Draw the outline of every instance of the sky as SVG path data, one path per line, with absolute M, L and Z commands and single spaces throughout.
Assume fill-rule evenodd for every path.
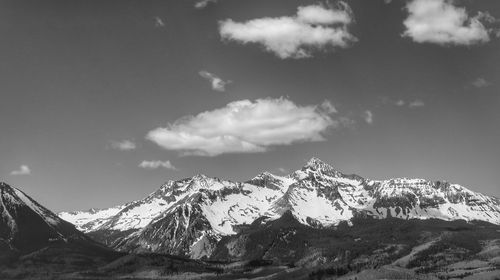
M 109 207 L 141 198 L 154 191 L 167 181 L 190 177 L 198 173 L 238 181 L 248 180 L 263 171 L 284 175 L 301 168 L 310 157 L 318 157 L 344 173 L 353 173 L 372 179 L 406 177 L 450 181 L 488 195 L 500 196 L 500 62 L 500 1 L 436 0 L 350 0 L 342 1 L 254 0 L 156 1 L 144 0 L 70 1 L 0 0 L 0 180 L 19 188 L 54 212 Z

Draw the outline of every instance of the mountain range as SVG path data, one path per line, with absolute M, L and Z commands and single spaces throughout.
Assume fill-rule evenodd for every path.
M 479 194 L 457 184 L 403 178 L 380 181 L 344 174 L 314 157 L 300 169 L 285 176 L 277 176 L 265 171 L 247 182 L 236 182 L 200 175 L 176 181 L 169 181 L 143 199 L 110 208 L 54 214 L 18 188 L 0 182 L 0 279 L 278 279 L 495 279 L 500 273 L 500 206 L 499 199 Z
M 236 182 L 200 175 L 176 181 L 168 181 L 157 190 L 144 198 L 111 208 L 59 213 L 59 217 L 73 224 L 92 238 L 118 251 L 139 253 L 150 252 L 184 256 L 195 259 L 210 259 L 217 250 L 217 245 L 224 237 L 236 235 L 246 229 L 257 220 L 273 221 L 288 213 L 299 223 L 310 228 L 321 229 L 334 228 L 344 222 L 350 225 L 355 218 L 385 219 L 392 218 L 405 220 L 414 219 L 427 219 L 479 221 L 500 225 L 500 199 L 471 191 L 465 187 L 443 181 L 429 181 L 422 179 L 399 178 L 380 181 L 367 179 L 357 175 L 347 175 L 335 169 L 330 165 L 316 158 L 312 158 L 301 169 L 284 176 L 277 176 L 265 171 L 247 182 Z

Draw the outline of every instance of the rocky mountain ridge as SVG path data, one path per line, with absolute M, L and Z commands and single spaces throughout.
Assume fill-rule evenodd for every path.
M 0 183 L 0 263 L 13 259 L 23 255 L 30 254 L 40 250 L 47 251 L 57 248 L 79 252 L 87 251 L 107 255 L 114 254 L 111 250 L 92 240 L 83 233 L 76 229 L 74 225 L 60 218 L 54 213 L 41 205 L 36 201 L 22 191 L 5 183 Z
M 218 241 L 224 236 L 234 235 L 260 217 L 278 218 L 288 210 L 301 224 L 316 228 L 331 227 L 359 216 L 370 217 L 377 219 L 393 218 L 408 219 L 477 220 L 500 225 L 500 199 L 476 193 L 462 186 L 439 181 L 435 182 L 418 179 L 399 178 L 381 181 L 369 180 L 356 175 L 346 175 L 336 170 L 330 165 L 316 158 L 312 158 L 300 169 L 286 176 L 277 176 L 267 172 L 262 173 L 247 182 L 235 182 L 199 175 L 177 181 L 169 181 L 160 188 L 143 199 L 103 210 L 98 210 L 60 213 L 59 217 L 71 222 L 97 240 L 105 243 L 118 250 L 137 252 L 154 252 L 184 255 L 194 258 L 210 257 Z

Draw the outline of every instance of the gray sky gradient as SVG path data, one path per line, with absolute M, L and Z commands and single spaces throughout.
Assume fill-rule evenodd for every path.
M 195 1 L 182 0 L 162 1 L 141 0 L 75 1 L 0 1 L 0 179 L 20 188 L 54 211 L 85 209 L 92 207 L 106 207 L 140 198 L 156 189 L 168 179 L 181 179 L 199 173 L 236 180 L 247 180 L 264 170 L 280 174 L 298 169 L 312 156 L 317 156 L 342 171 L 376 179 L 406 176 L 454 182 L 483 193 L 500 197 L 500 93 L 500 40 L 492 33 L 489 42 L 467 45 L 420 43 L 405 35 L 406 1 L 348 0 L 355 21 L 348 28 L 357 41 L 344 48 L 315 52 L 310 58 L 282 59 L 257 44 L 242 44 L 229 40 L 221 40 L 218 22 L 229 19 L 239 22 L 266 17 L 295 16 L 297 7 L 319 3 L 315 1 L 278 0 L 231 0 L 211 2 L 202 8 L 195 8 Z M 276 99 L 283 97 L 299 106 L 316 106 L 329 99 L 337 112 L 329 114 L 340 125 L 322 132 L 325 141 L 302 141 L 267 147 L 265 152 L 233 154 L 224 153 L 213 156 L 186 155 L 178 151 L 164 149 L 146 138 L 150 131 L 189 116 L 221 108 L 238 100 Z M 473 17 L 480 10 L 500 19 L 500 1 L 454 1 Z M 224 92 L 215 90 L 211 81 L 200 76 L 200 71 L 206 71 L 225 81 Z M 29 173 L 14 175 L 12 171 L 22 171 L 21 165 L 29 166 Z M 498 22 L 491 22 L 492 29 L 498 27 Z

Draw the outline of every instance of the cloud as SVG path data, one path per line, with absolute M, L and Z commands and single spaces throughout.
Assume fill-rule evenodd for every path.
M 416 108 L 425 106 L 425 103 L 423 101 L 419 100 L 415 100 L 411 102 L 410 102 L 408 106 L 410 107 L 408 108 Z
M 403 99 L 393 99 L 389 97 L 385 96 L 384 95 L 381 99 L 382 104 L 388 106 L 395 106 L 405 108 L 412 108 L 421 107 L 425 106 L 425 104 L 422 100 L 418 99 L 411 101 Z
M 491 85 L 491 83 L 483 78 L 479 78 L 475 79 L 472 83 L 473 86 L 477 88 L 482 88 L 487 87 Z
M 165 25 L 164 21 L 161 19 L 163 18 L 161 18 L 157 16 L 157 17 L 154 18 L 155 23 L 155 27 L 164 27 Z
M 480 13 L 473 17 L 468 16 L 466 9 L 454 6 L 452 0 L 413 0 L 408 3 L 406 7 L 409 15 L 404 22 L 406 29 L 403 36 L 409 37 L 414 41 L 420 43 L 432 43 L 440 45 L 470 45 L 488 42 L 490 40 L 489 33 L 481 21 L 491 21 L 491 16 L 485 18 L 485 13 Z
M 336 108 L 334 106 L 329 100 L 325 100 L 320 106 L 321 109 L 325 112 L 329 114 L 337 113 L 338 112 Z
M 326 111 L 320 106 L 301 106 L 283 97 L 275 99 L 270 98 L 253 100 L 243 100 L 232 102 L 221 108 L 200 113 L 195 116 L 184 117 L 165 127 L 159 127 L 149 132 L 146 137 L 164 149 L 180 151 L 184 155 L 216 156 L 227 153 L 253 153 L 266 151 L 273 146 L 286 145 L 301 142 L 323 141 L 325 132 L 329 129 L 338 127 L 342 125 L 341 121 L 332 119 L 330 111 Z
M 215 3 L 218 1 L 216 0 L 199 0 L 201 1 L 197 1 L 194 6 L 197 9 L 204 9 L 206 7 L 211 3 Z
M 286 168 L 280 167 L 276 169 L 278 170 L 278 171 L 284 174 L 289 173 L 289 172 Z
M 199 75 L 209 81 L 213 90 L 221 92 L 224 92 L 227 84 L 231 83 L 231 81 L 225 81 L 220 78 L 221 77 L 216 76 L 216 75 L 204 70 L 203 70 L 199 72 Z
M 363 115 L 363 117 L 366 123 L 371 124 L 373 123 L 373 114 L 370 110 L 366 110 Z
M 235 41 L 244 44 L 253 43 L 262 45 L 266 51 L 273 53 L 281 59 L 292 58 L 304 58 L 312 56 L 313 51 L 318 51 L 339 48 L 346 48 L 357 40 L 348 30 L 348 25 L 353 23 L 352 12 L 349 6 L 345 2 L 341 2 L 335 7 L 326 7 L 322 5 L 312 5 L 299 7 L 295 16 L 291 16 L 277 17 L 273 18 L 269 17 L 253 19 L 245 22 L 236 22 L 231 19 L 224 20 L 219 22 L 219 32 L 222 38 L 229 41 Z
M 120 141 L 111 141 L 111 148 L 118 150 L 124 151 L 128 151 L 136 149 L 136 144 L 133 142 L 129 140 L 124 140 Z
M 145 169 L 157 169 L 161 167 L 162 168 L 173 170 L 177 170 L 175 166 L 172 165 L 170 161 L 160 161 L 156 160 L 158 161 L 142 161 L 138 166 Z
M 15 170 L 10 173 L 10 174 L 15 176 L 20 175 L 30 175 L 31 173 L 31 172 L 30 168 L 26 165 L 21 165 L 18 170 Z

